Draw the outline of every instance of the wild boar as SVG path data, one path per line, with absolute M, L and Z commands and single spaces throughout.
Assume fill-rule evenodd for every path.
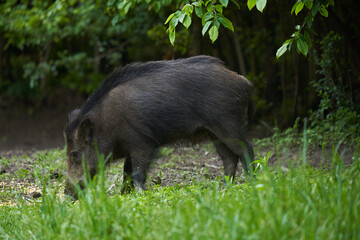
M 102 84 L 87 100 L 82 107 L 71 112 L 64 129 L 67 145 L 67 154 L 68 178 L 66 182 L 65 193 L 74 196 L 74 184 L 82 181 L 84 177 L 83 160 L 91 176 L 95 176 L 98 162 L 97 156 L 98 152 L 105 155 L 112 154 L 113 160 L 125 158 L 124 169 L 124 182 L 130 182 L 130 187 L 134 182 L 136 187 L 143 188 L 145 183 L 147 171 L 156 149 L 164 145 L 190 141 L 195 142 L 206 137 L 212 140 L 223 162 L 225 175 L 234 178 L 239 159 L 247 172 L 248 164 L 253 161 L 253 148 L 244 135 L 249 117 L 253 110 L 252 92 L 254 87 L 246 78 L 226 68 L 221 60 L 208 56 L 197 56 L 188 58 L 168 61 L 155 61 L 143 63 L 136 63 L 117 68 L 106 78 Z M 123 193 L 128 188 L 123 187 Z

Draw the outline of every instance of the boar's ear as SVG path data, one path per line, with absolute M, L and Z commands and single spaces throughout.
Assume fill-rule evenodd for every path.
M 93 125 L 90 120 L 90 119 L 87 118 L 82 121 L 79 126 L 79 130 L 78 132 L 80 139 L 84 140 L 86 143 L 87 145 L 90 142 L 93 136 Z

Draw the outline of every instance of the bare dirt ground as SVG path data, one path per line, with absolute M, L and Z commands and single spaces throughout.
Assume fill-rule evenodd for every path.
M 156 185 L 162 186 L 187 185 L 206 180 L 222 179 L 223 173 L 222 161 L 216 153 L 212 144 L 205 144 L 192 147 L 164 148 L 161 152 L 161 156 L 154 160 L 150 168 L 147 181 L 148 189 Z M 36 176 L 34 168 L 38 168 L 39 165 L 45 165 L 45 169 L 41 170 L 42 174 L 50 177 L 48 184 L 53 188 L 57 188 L 59 196 L 63 197 L 64 172 L 60 169 L 51 168 L 47 170 L 46 155 L 46 151 L 39 155 L 37 151 L 29 150 L 27 151 L 16 151 L 12 157 L 16 160 L 10 162 L 5 168 L 1 167 L 0 174 L 0 205 L 10 205 L 15 204 L 15 200 L 20 198 L 27 203 L 31 204 L 42 196 L 42 183 Z M 279 159 L 282 171 L 288 171 L 290 164 L 296 164 L 301 163 L 302 152 L 294 149 L 289 149 L 278 154 L 274 152 L 270 155 L 269 164 L 273 166 L 277 165 Z M 106 171 L 107 179 L 107 191 L 109 195 L 120 194 L 122 182 L 123 161 L 112 164 Z M 329 168 L 333 153 L 333 149 L 322 150 L 318 149 L 314 149 L 308 152 L 308 164 L 318 168 Z M 338 153 L 342 155 L 341 159 L 345 161 L 345 165 L 351 164 L 353 155 L 353 149 L 348 147 L 341 147 Z M 245 176 L 241 164 L 239 164 L 235 183 L 241 183 L 245 182 Z M 65 156 L 64 152 L 60 152 L 61 154 L 53 161 L 58 162 L 63 162 Z M 268 152 L 267 150 L 263 150 L 257 153 L 257 157 L 265 157 Z

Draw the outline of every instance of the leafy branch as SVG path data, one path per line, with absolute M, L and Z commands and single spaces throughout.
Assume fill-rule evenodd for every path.
M 203 36 L 208 32 L 210 40 L 215 43 L 219 35 L 219 29 L 221 25 L 224 27 L 234 31 L 234 27 L 231 21 L 223 15 L 224 8 L 227 8 L 229 4 L 229 0 L 206 0 L 208 1 L 199 0 L 184 5 L 181 10 L 178 10 L 170 15 L 164 24 L 169 24 L 167 31 L 171 44 L 174 45 L 176 28 L 179 22 L 186 28 L 190 27 L 194 10 L 197 17 L 201 19 Z M 308 13 L 304 20 L 302 25 L 295 25 L 295 31 L 290 38 L 285 41 L 275 54 L 277 58 L 281 57 L 285 52 L 290 51 L 294 45 L 297 52 L 307 56 L 308 52 L 312 45 L 310 33 L 316 34 L 312 28 L 312 24 L 314 21 L 315 17 L 319 12 L 323 17 L 328 17 L 327 7 L 334 6 L 334 0 L 297 0 L 292 7 L 291 14 L 298 15 L 304 8 L 308 9 Z M 263 12 L 267 4 L 267 0 L 247 0 L 247 6 L 250 11 L 255 7 L 258 11 Z M 234 0 L 231 1 L 239 8 L 239 4 Z
M 277 51 L 276 56 L 278 58 L 282 56 L 286 51 L 290 51 L 293 45 L 295 45 L 297 52 L 307 56 L 309 50 L 312 46 L 312 42 L 311 40 L 310 33 L 316 34 L 312 27 L 312 23 L 314 22 L 315 16 L 319 13 L 324 17 L 328 17 L 328 13 L 327 8 L 330 6 L 334 6 L 334 0 L 299 0 L 292 6 L 291 14 L 295 13 L 296 16 L 304 9 L 304 5 L 308 9 L 309 13 L 305 18 L 302 25 L 296 25 L 295 28 L 296 31 L 291 35 L 291 38 L 287 39 L 283 44 Z
M 228 0 L 220 0 L 218 4 L 216 0 L 209 0 L 207 1 L 197 1 L 190 4 L 186 4 L 182 9 L 177 11 L 169 16 L 166 21 L 165 24 L 169 23 L 169 27 L 167 31 L 169 35 L 170 42 L 174 45 L 175 39 L 175 29 L 179 22 L 183 24 L 187 29 L 191 24 L 191 17 L 194 10 L 196 15 L 200 18 L 203 26 L 202 31 L 203 36 L 208 32 L 210 38 L 213 43 L 218 37 L 220 24 L 234 32 L 234 28 L 232 23 L 229 19 L 225 17 L 223 13 L 223 9 L 227 7 L 229 2 Z

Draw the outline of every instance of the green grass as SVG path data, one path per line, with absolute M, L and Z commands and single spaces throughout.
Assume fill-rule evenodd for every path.
M 268 167 L 266 163 L 268 156 L 258 160 L 262 168 L 257 170 L 256 179 L 248 179 L 246 183 L 235 185 L 224 185 L 220 180 L 203 182 L 181 187 L 160 187 L 123 196 L 106 194 L 105 179 L 100 175 L 88 190 L 81 193 L 79 201 L 72 203 L 70 199 L 61 199 L 56 193 L 60 187 L 44 183 L 41 201 L 36 201 L 30 205 L 19 199 L 16 206 L 0 206 L 0 239 L 7 239 L 360 239 L 360 157 L 356 152 L 351 166 L 344 166 L 340 156 L 336 153 L 332 159 L 329 169 L 315 169 L 302 164 L 284 171 L 279 168 Z
M 65 179 L 64 174 L 63 175 L 65 164 L 63 161 L 65 154 L 64 150 L 55 149 L 51 151 L 40 151 L 31 156 L 25 155 L 20 157 L 16 156 L 10 159 L 3 157 L 0 160 L 0 168 L 5 169 L 5 173 L 0 174 L 0 203 L 8 202 L 13 203 L 13 200 L 17 198 L 27 198 L 27 200 L 31 200 L 29 194 L 35 190 L 41 189 L 43 184 L 42 183 L 44 180 L 52 182 L 54 185 L 58 184 Z M 17 170 L 12 171 L 13 167 Z

